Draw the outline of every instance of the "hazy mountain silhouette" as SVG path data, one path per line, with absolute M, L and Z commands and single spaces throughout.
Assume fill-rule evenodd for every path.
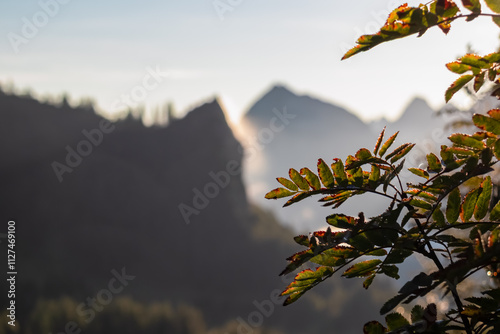
M 371 148 L 377 137 L 367 124 L 345 109 L 306 95 L 298 95 L 283 86 L 275 86 L 266 93 L 252 106 L 245 115 L 244 120 L 248 134 L 256 138 L 260 148 L 253 159 L 249 159 L 248 167 L 245 176 L 252 199 L 262 205 L 274 208 L 284 222 L 302 232 L 321 227 L 325 225 L 325 215 L 333 213 L 330 208 L 323 208 L 312 201 L 292 206 L 282 210 L 277 210 L 283 203 L 277 201 L 271 203 L 263 199 L 263 194 L 279 185 L 275 179 L 279 176 L 287 176 L 289 168 L 299 169 L 306 166 L 315 172 L 318 158 L 322 158 L 326 163 L 332 163 L 332 158 L 340 158 L 344 161 L 347 156 L 356 153 L 357 149 L 364 147 Z M 273 132 L 272 140 L 265 140 L 264 135 L 272 130 L 273 120 L 277 114 L 285 111 L 289 115 L 288 124 L 280 123 L 283 128 Z M 348 213 L 357 215 L 360 210 L 357 199 L 346 204 L 342 209 Z M 374 204 L 385 203 L 373 198 Z
M 328 163 L 332 163 L 332 158 L 341 158 L 344 162 L 347 155 L 354 155 L 358 149 L 363 147 L 372 150 L 379 133 L 386 127 L 386 139 L 396 131 L 400 131 L 393 148 L 405 143 L 410 142 L 418 144 L 406 158 L 409 165 L 418 166 L 425 161 L 425 154 L 430 150 L 438 151 L 441 144 L 446 141 L 445 118 L 436 114 L 422 98 L 415 98 L 407 106 L 398 120 L 391 122 L 383 119 L 367 124 L 345 109 L 306 95 L 298 95 L 283 86 L 274 86 L 249 109 L 244 118 L 248 134 L 255 137 L 257 143 L 249 146 L 259 148 L 248 160 L 248 166 L 245 172 L 245 180 L 249 187 L 249 195 L 251 200 L 273 210 L 285 224 L 303 233 L 326 227 L 325 216 L 337 212 L 345 213 L 355 216 L 362 210 L 367 217 L 378 215 L 386 209 L 389 203 L 386 199 L 370 194 L 364 194 L 350 199 L 334 212 L 331 208 L 324 208 L 313 199 L 307 199 L 290 207 L 280 208 L 286 202 L 282 200 L 270 201 L 263 199 L 266 192 L 281 185 L 274 179 L 279 176 L 287 177 L 288 169 L 292 167 L 298 170 L 304 166 L 316 171 L 317 158 L 322 158 Z M 290 118 L 288 123 L 268 141 L 259 140 L 259 135 L 267 134 L 276 115 L 276 110 L 285 110 L 296 118 Z M 402 267 L 402 276 L 410 278 L 417 274 L 416 270 L 421 267 L 415 259 L 409 259 Z M 402 182 L 415 182 L 416 177 L 404 169 L 401 175 Z
M 284 209 L 278 209 L 284 203 L 264 201 L 262 194 L 280 185 L 274 179 L 279 176 L 286 176 L 290 167 L 298 169 L 306 167 L 316 170 L 317 159 L 322 158 L 328 163 L 332 163 L 332 158 L 341 158 L 344 162 L 347 155 L 354 155 L 358 149 L 364 147 L 371 150 L 380 132 L 386 127 L 386 138 L 398 131 L 400 132 L 393 147 L 410 141 L 419 144 L 406 158 L 409 163 L 417 166 L 425 160 L 425 150 L 438 151 L 441 144 L 445 142 L 449 131 L 445 131 L 446 118 L 436 114 L 423 98 L 415 98 L 407 105 L 400 118 L 393 122 L 383 119 L 366 124 L 353 114 L 342 108 L 306 95 L 297 95 L 282 85 L 276 85 L 264 94 L 248 111 L 244 117 L 247 133 L 254 137 L 253 142 L 247 142 L 247 146 L 256 148 L 254 156 L 249 157 L 248 167 L 245 173 L 245 179 L 249 185 L 249 193 L 252 201 L 273 209 L 285 223 L 301 231 L 308 231 L 325 225 L 324 216 L 331 213 L 331 209 L 323 209 L 313 202 L 303 203 Z M 340 211 L 355 215 L 362 209 L 368 216 L 378 214 L 386 201 L 371 195 L 364 195 L 363 199 L 353 198 L 344 204 Z M 269 137 L 274 117 L 285 110 L 289 116 L 288 123 Z M 410 182 L 411 176 L 404 172 L 404 177 Z
M 208 327 L 219 327 L 231 322 L 235 333 L 240 318 L 247 322 L 259 310 L 255 303 L 270 299 L 271 292 L 286 286 L 276 274 L 286 265 L 284 259 L 301 248 L 290 243 L 291 235 L 268 213 L 249 204 L 240 172 L 234 172 L 242 163 L 242 149 L 226 122 L 224 112 L 217 100 L 200 106 L 166 128 L 144 126 L 138 121 L 129 120 L 106 125 L 102 118 L 87 110 L 52 106 L 32 99 L 0 94 L 0 153 L 3 158 L 0 170 L 0 212 L 3 220 L 16 220 L 17 288 L 18 319 L 22 325 L 35 310 L 35 302 L 70 297 L 73 301 L 64 305 L 78 305 L 108 287 L 114 269 L 135 277 L 118 296 L 129 296 L 138 303 L 169 302 L 175 305 L 188 305 L 199 311 Z M 338 333 L 359 331 L 364 321 L 376 317 L 379 305 L 392 294 L 385 285 L 377 291 L 377 286 L 367 292 L 360 289 L 360 282 L 335 279 L 314 290 L 300 302 L 286 308 L 276 305 L 269 316 L 262 316 L 262 325 L 292 333 L 328 331 Z M 291 112 L 298 112 L 294 104 L 284 100 Z M 331 132 L 343 131 L 343 126 L 331 126 Z M 80 155 L 80 161 L 71 154 L 71 149 Z M 347 114 L 344 122 L 356 121 Z M 5 241 L 0 247 L 7 254 Z M 51 328 L 58 332 L 65 328 Z M 100 137 L 96 129 L 102 129 Z M 324 140 L 336 140 L 334 136 Z

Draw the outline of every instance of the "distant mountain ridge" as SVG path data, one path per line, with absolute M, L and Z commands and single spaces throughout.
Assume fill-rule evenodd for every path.
M 249 166 L 245 174 L 245 179 L 251 200 L 264 206 L 273 208 L 283 221 L 302 232 L 308 231 L 325 225 L 324 216 L 332 210 L 321 211 L 312 205 L 300 204 L 295 208 L 279 209 L 279 204 L 263 200 L 263 193 L 279 186 L 274 179 L 279 176 L 287 176 L 289 168 L 299 169 L 305 166 L 315 171 L 317 159 L 322 158 L 328 163 L 332 163 L 332 158 L 339 158 L 343 160 L 349 155 L 354 155 L 359 148 L 367 148 L 371 150 L 380 132 L 385 128 L 388 137 L 399 130 L 396 145 L 408 142 L 423 143 L 427 149 L 439 146 L 446 137 L 444 130 L 445 123 L 427 103 L 424 99 L 417 97 L 410 102 L 400 117 L 394 123 L 384 119 L 367 124 L 350 112 L 342 108 L 306 95 L 297 95 L 283 85 L 277 85 L 268 90 L 258 101 L 253 104 L 245 114 L 243 123 L 248 130 L 248 136 L 256 138 L 269 131 L 277 110 L 285 110 L 290 116 L 289 124 L 274 132 L 270 140 L 260 143 L 259 158 L 254 159 L 256 163 L 248 162 Z M 360 211 L 359 202 L 351 199 L 343 206 L 349 213 L 355 215 Z M 375 198 L 369 201 L 370 205 L 362 209 L 373 213 L 382 204 Z M 420 163 L 422 151 L 417 148 L 409 157 L 412 163 Z
M 242 165 L 242 149 L 225 120 L 224 112 L 217 100 L 203 105 L 165 128 L 153 127 L 147 128 L 137 121 L 128 120 L 112 124 L 114 130 L 103 134 L 101 142 L 92 147 L 92 152 L 84 156 L 84 142 L 92 142 L 83 132 L 98 129 L 103 119 L 91 112 L 67 107 L 59 108 L 33 100 L 0 93 L 0 153 L 4 158 L 0 171 L 0 214 L 5 220 L 14 219 L 17 224 L 19 273 L 17 301 L 25 307 L 18 310 L 19 322 L 25 324 L 37 298 L 49 299 L 69 296 L 79 303 L 93 296 L 108 285 L 111 270 L 123 270 L 135 277 L 122 294 L 146 303 L 168 300 L 175 305 L 187 304 L 201 310 L 208 327 L 221 326 L 230 321 L 241 327 L 240 319 L 251 324 L 250 315 L 260 312 L 256 305 L 270 299 L 273 291 L 284 287 L 284 282 L 276 275 L 285 264 L 284 259 L 297 250 L 297 245 L 291 245 L 291 235 L 266 213 L 248 203 L 241 173 L 228 173 L 228 164 Z M 352 327 L 353 317 L 369 320 L 376 315 L 375 296 L 359 289 L 359 282 L 341 280 L 318 288 L 298 304 L 285 309 L 273 303 L 272 316 L 263 317 L 263 328 L 275 328 L 291 333 L 330 331 L 334 322 L 337 333 L 344 333 Z M 54 161 L 66 163 L 68 147 L 80 154 L 82 159 L 59 181 L 53 168 Z M 191 208 L 188 222 L 180 209 L 182 204 Z M 225 171 L 231 176 L 228 183 L 222 175 Z M 58 332 L 65 328 L 50 329 Z M 252 329 L 260 331 L 260 325 Z

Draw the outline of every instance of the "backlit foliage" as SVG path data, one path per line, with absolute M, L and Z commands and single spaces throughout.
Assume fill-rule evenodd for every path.
M 276 180 L 282 185 L 266 194 L 267 199 L 287 198 L 286 207 L 312 196 L 320 196 L 319 201 L 324 206 L 339 207 L 351 197 L 371 193 L 390 198 L 389 204 L 378 216 L 366 217 L 361 211 L 357 218 L 338 213 L 327 216 L 328 229 L 295 237 L 295 241 L 305 249 L 287 258 L 288 264 L 280 275 L 286 275 L 299 269 L 308 262 L 315 268 L 300 271 L 281 295 L 287 296 L 285 305 L 295 302 L 309 290 L 336 273 L 346 278 L 363 277 L 363 287 L 367 289 L 380 274 L 399 280 L 399 267 L 412 255 L 419 254 L 433 262 L 435 268 L 427 273 L 423 271 L 402 286 L 398 294 L 385 303 L 380 311 L 385 317 L 385 325 L 375 321 L 364 324 L 363 333 L 447 333 L 455 330 L 470 333 L 500 333 L 500 289 L 478 287 L 480 294 L 476 296 L 461 296 L 456 288 L 476 272 L 487 271 L 489 276 L 498 276 L 500 260 L 500 203 L 494 196 L 491 174 L 500 157 L 500 109 L 493 109 L 484 114 L 475 114 L 472 119 L 476 132 L 472 134 L 454 133 L 449 138 L 451 144 L 441 146 L 439 156 L 429 152 L 425 168 L 407 168 L 422 181 L 404 185 L 399 176 L 405 165 L 405 157 L 416 144 L 409 143 L 393 147 L 398 132 L 387 138 L 384 129 L 372 149 L 362 148 L 344 160 L 336 158 L 330 164 L 319 158 L 316 172 L 304 167 L 300 171 L 290 168 L 288 178 L 280 177 Z M 356 46 L 343 55 L 345 59 L 382 43 L 414 34 L 421 36 L 430 28 L 437 27 L 447 34 L 456 19 L 473 20 L 481 16 L 488 16 L 500 27 L 500 0 L 462 0 L 460 6 L 453 1 L 439 0 L 413 7 L 405 4 L 392 11 L 385 24 L 377 34 L 360 36 Z M 473 88 L 476 92 L 488 81 L 493 82 L 492 95 L 500 98 L 500 52 L 482 56 L 468 54 L 446 65 L 449 70 L 461 76 L 445 91 L 446 101 L 469 82 L 473 82 Z M 422 301 L 421 298 L 435 291 L 453 297 L 454 305 L 442 315 L 434 304 L 412 306 L 410 319 L 394 311 L 399 305 Z

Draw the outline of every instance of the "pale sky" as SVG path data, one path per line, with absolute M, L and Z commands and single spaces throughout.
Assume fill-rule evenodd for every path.
M 237 119 L 255 100 L 275 83 L 285 84 L 297 93 L 308 93 L 346 108 L 367 120 L 383 117 L 396 118 L 413 96 L 418 95 L 427 99 L 433 107 L 442 107 L 444 91 L 456 77 L 443 66 L 465 52 L 467 43 L 481 54 L 492 52 L 498 47 L 499 29 L 487 18 L 479 18 L 472 22 L 456 21 L 447 37 L 436 28 L 419 38 L 414 36 L 378 46 L 369 52 L 358 55 L 347 61 L 339 61 L 342 55 L 355 41 L 360 34 L 372 33 L 385 21 L 388 11 L 402 2 L 387 0 L 330 1 L 280 0 L 187 0 L 179 1 L 155 0 L 146 1 L 46 0 L 2 0 L 0 6 L 0 83 L 12 82 L 20 89 L 30 88 L 39 95 L 68 93 L 75 99 L 85 96 L 95 97 L 101 110 L 110 110 L 125 103 L 141 103 L 150 108 L 171 100 L 182 113 L 217 94 L 221 97 L 233 120 Z M 418 5 L 416 1 L 409 1 L 409 5 Z M 453 102 L 461 103 L 458 96 Z

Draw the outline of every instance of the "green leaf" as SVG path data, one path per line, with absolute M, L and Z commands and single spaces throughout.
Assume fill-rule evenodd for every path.
M 399 294 L 387 301 L 382 307 L 380 311 L 381 316 L 382 315 L 387 313 L 393 309 L 401 303 L 407 296 L 403 294 Z
M 370 252 L 364 254 L 364 255 L 369 256 L 383 256 L 387 255 L 387 251 L 384 249 L 379 248 L 381 249 L 376 249 Z
M 302 200 L 313 195 L 315 193 L 309 192 L 302 192 L 298 193 L 294 193 L 296 194 L 283 205 L 285 207 L 289 206 Z
M 412 251 L 407 249 L 393 248 L 386 258 L 384 262 L 386 264 L 396 264 L 403 263 L 405 259 L 413 254 L 413 252 Z
M 380 178 L 380 168 L 376 165 L 372 165 L 371 168 L 371 172 L 369 178 L 369 183 L 372 188 L 376 188 L 376 186 L 378 186 Z
M 365 277 L 371 275 L 373 272 L 382 261 L 378 259 L 373 259 L 375 260 L 369 260 L 358 263 L 352 266 L 343 273 L 342 276 L 344 276 L 348 278 L 359 277 Z
M 460 77 L 453 83 L 450 86 L 446 91 L 445 94 L 445 101 L 448 102 L 453 96 L 456 93 L 470 81 L 474 78 L 474 75 L 464 75 Z
M 411 205 L 415 207 L 420 208 L 427 210 L 432 210 L 432 205 L 425 201 L 419 199 L 413 198 L 408 201 L 408 203 Z
M 386 127 L 384 127 L 384 128 L 380 134 L 378 138 L 374 149 L 373 152 L 374 155 L 377 155 L 379 149 L 383 139 L 385 132 Z
M 451 141 L 457 145 L 471 148 L 481 150 L 484 148 L 484 143 L 481 141 L 476 139 L 471 136 L 466 134 L 455 133 L 448 137 Z
M 288 296 L 284 303 L 285 306 L 290 304 L 294 302 L 298 299 L 307 291 L 325 279 L 333 274 L 334 270 L 328 267 L 320 267 L 313 271 L 308 269 L 301 272 L 297 274 L 293 282 L 280 294 L 283 296 L 288 295 Z
M 278 177 L 277 180 L 278 182 L 290 190 L 296 192 L 294 191 L 298 191 L 298 188 L 294 183 L 287 179 L 282 177 Z
M 342 257 L 336 257 L 326 253 L 328 252 L 326 251 L 322 253 L 317 255 L 310 259 L 310 262 L 318 264 L 324 266 L 332 267 L 339 266 L 345 264 L 345 259 Z
M 355 156 L 358 160 L 363 161 L 370 159 L 372 157 L 371 153 L 368 149 L 364 148 L 358 150 Z
M 394 331 L 400 328 L 410 325 L 408 321 L 404 316 L 399 313 L 392 313 L 387 315 L 385 319 L 387 324 L 390 331 Z
M 325 187 L 329 188 L 333 188 L 335 186 L 335 182 L 331 171 L 329 166 L 321 159 L 319 159 L 317 165 L 319 177 L 320 177 L 321 181 Z
M 490 67 L 489 62 L 485 59 L 483 57 L 477 56 L 479 55 L 469 53 L 463 56 L 459 59 L 462 64 L 470 65 L 474 68 L 479 69 L 486 69 Z M 478 70 L 473 74 L 479 74 Z
M 474 13 L 480 13 L 481 11 L 481 5 L 479 1 L 480 0 L 462 0 L 462 5 L 463 3 L 464 7 L 468 9 Z
M 292 168 L 289 171 L 289 175 L 292 181 L 301 189 L 306 191 L 310 189 L 308 182 L 301 176 L 299 172 Z
M 494 147 L 494 153 L 496 158 L 500 160 L 500 139 L 499 139 L 495 142 Z
M 496 13 L 500 13 L 500 1 L 496 0 L 485 0 L 485 1 L 487 5 L 492 11 Z
M 310 169 L 306 168 L 302 168 L 300 171 L 300 174 L 304 176 L 306 180 L 309 185 L 313 190 L 317 190 L 321 189 L 321 184 L 319 179 Z
M 386 275 L 390 277 L 395 279 L 399 279 L 401 277 L 398 275 L 399 269 L 397 266 L 393 265 L 382 265 L 381 268 L 382 272 Z
M 457 221 L 460 213 L 460 207 L 461 197 L 460 192 L 458 188 L 455 188 L 449 193 L 448 198 L 448 202 L 446 210 L 446 218 L 448 222 L 448 223 L 453 224 Z
M 359 162 L 359 160 L 358 162 L 354 156 L 349 155 L 346 161 L 345 167 L 346 171 L 346 176 L 347 174 L 349 184 L 357 187 L 361 187 L 362 186 L 364 181 L 364 177 L 363 170 L 359 167 L 352 167 L 353 163 Z
M 295 194 L 295 192 L 291 192 L 290 190 L 283 188 L 277 188 L 267 193 L 265 196 L 266 199 L 276 199 L 291 196 Z
M 422 190 L 413 188 L 405 192 L 408 194 L 419 197 L 423 198 L 430 201 L 430 202 L 434 202 L 438 200 L 437 196 L 429 192 Z
M 492 109 L 488 111 L 488 115 L 492 118 L 497 119 L 495 120 L 500 121 L 500 109 Z M 500 53 L 498 53 L 499 58 L 500 57 Z
M 491 64 L 494 63 L 500 62 L 500 52 L 494 52 L 482 57 L 481 59 L 486 61 Z
M 348 181 L 347 177 L 342 160 L 338 159 L 334 159 L 334 163 L 332 165 L 332 169 L 337 183 L 341 186 L 346 186 L 348 185 Z
M 397 161 L 403 157 L 411 151 L 411 149 L 416 145 L 414 144 L 407 143 L 402 145 L 397 148 L 392 152 L 386 156 L 386 159 L 391 159 L 390 162 L 393 163 Z
M 492 21 L 498 26 L 500 27 L 500 17 L 496 16 L 494 16 L 493 18 L 492 16 Z M 491 79 L 491 76 L 490 77 Z
M 280 274 L 280 276 L 285 275 L 294 271 L 315 256 L 315 254 L 310 250 L 312 249 L 308 249 L 294 254 L 288 258 L 286 259 L 291 262 L 286 266 L 286 267 Z
M 418 168 L 409 168 L 408 170 L 415 175 L 422 177 L 426 179 L 429 179 L 429 175 L 428 172 L 422 169 Z
M 492 69 L 489 69 L 488 72 L 488 79 L 491 81 L 495 81 L 497 74 L 496 70 Z M 492 19 L 495 21 L 495 18 Z M 500 24 L 500 21 L 499 22 Z
M 481 88 L 485 81 L 485 77 L 486 71 L 484 71 L 479 74 L 475 76 L 475 78 L 473 88 L 475 92 L 479 92 L 477 91 Z
M 466 222 L 470 221 L 474 211 L 478 197 L 479 193 L 479 189 L 474 189 L 470 191 L 469 192 L 465 197 L 462 204 L 460 213 L 460 217 L 462 221 L 462 222 Z
M 459 161 L 458 162 L 453 153 L 449 151 L 448 147 L 446 145 L 442 145 L 441 148 L 440 154 L 443 162 L 445 166 L 445 171 L 451 171 L 461 166 L 465 161 L 466 160 Z
M 382 146 L 379 151 L 379 156 L 382 157 L 394 142 L 396 138 L 399 133 L 399 131 L 398 131 L 389 138 Z
M 366 323 L 363 328 L 363 334 L 382 334 L 386 333 L 386 329 L 383 325 L 376 321 L 372 321 L 367 323 Z
M 421 306 L 417 304 L 417 305 L 414 306 L 411 311 L 411 322 L 414 324 L 419 321 L 422 320 L 425 312 L 425 309 Z
M 472 70 L 472 66 L 463 64 L 459 61 L 455 61 L 447 64 L 446 63 L 446 67 L 452 72 L 458 74 L 462 74 L 470 70 Z
M 446 224 L 445 218 L 443 213 L 441 209 L 440 210 L 441 204 L 439 204 L 439 205 L 434 211 L 432 215 L 433 220 L 435 221 L 438 227 L 444 227 Z
M 456 155 L 460 157 L 463 157 L 476 155 L 476 152 L 473 151 L 462 147 L 458 147 L 454 146 L 453 147 L 449 147 L 448 146 L 447 151 Z
M 309 240 L 308 236 L 304 235 L 300 235 L 295 237 L 294 236 L 294 241 L 300 245 L 307 247 L 309 246 Z
M 498 307 L 498 302 L 495 300 L 490 298 L 484 297 L 469 297 L 467 298 L 463 298 L 467 301 L 475 304 L 479 306 L 486 312 L 491 312 L 495 311 Z
M 495 221 L 500 220 L 500 201 L 497 202 L 497 203 L 491 211 L 490 214 L 490 219 L 491 221 Z
M 445 1 L 435 1 L 431 3 L 430 10 L 437 15 L 443 18 L 449 18 L 455 16 L 459 10 L 458 6 L 452 1 L 448 0 L 443 0 Z
M 365 280 L 363 283 L 363 287 L 366 289 L 370 288 L 369 287 L 372 283 L 376 275 L 377 274 L 373 274 L 371 275 L 366 279 Z
M 321 279 L 326 275 L 333 273 L 333 269 L 328 267 L 319 267 L 314 271 L 310 269 L 303 270 L 296 275 L 293 282 L 289 286 L 289 288 L 297 288 L 306 287 L 311 285 L 315 282 Z M 295 292 L 292 290 L 286 289 L 281 295 L 285 295 Z
M 500 135 L 500 121 L 491 117 L 479 114 L 475 114 L 472 119 L 473 119 L 474 124 L 479 128 L 486 131 L 494 133 L 496 135 Z
M 332 226 L 343 229 L 351 229 L 356 223 L 355 217 L 347 216 L 343 214 L 335 214 L 328 216 L 326 219 L 327 223 Z
M 428 171 L 431 172 L 438 173 L 442 171 L 442 167 L 441 163 L 439 159 L 435 154 L 431 153 L 426 156 L 428 164 Z
M 481 185 L 482 190 L 478 197 L 474 211 L 474 216 L 478 221 L 484 218 L 488 211 L 490 203 L 492 190 L 492 186 L 491 177 L 487 176 L 483 181 Z
M 367 237 L 369 241 L 373 243 L 374 245 L 384 247 L 389 247 L 392 243 L 392 239 L 398 238 L 397 237 L 397 232 L 377 229 L 368 229 L 370 230 L 366 230 L 363 234 Z M 396 235 L 393 234 L 396 233 Z
M 500 302 L 500 289 L 498 288 L 494 289 L 485 291 L 482 292 L 483 295 L 487 295 L 491 297 L 497 301 Z

